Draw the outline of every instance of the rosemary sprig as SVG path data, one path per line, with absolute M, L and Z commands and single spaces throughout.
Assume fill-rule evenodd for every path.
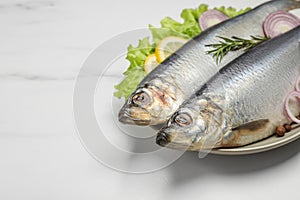
M 250 35 L 251 39 L 246 39 L 234 36 L 230 38 L 229 38 L 218 36 L 218 38 L 222 39 L 222 40 L 218 42 L 220 43 L 204 45 L 207 47 L 212 47 L 213 49 L 206 52 L 206 53 L 211 54 L 216 59 L 217 65 L 221 62 L 225 55 L 226 55 L 231 51 L 236 51 L 242 49 L 248 50 L 252 48 L 258 44 L 269 39 L 269 38 L 262 36 L 251 36 Z

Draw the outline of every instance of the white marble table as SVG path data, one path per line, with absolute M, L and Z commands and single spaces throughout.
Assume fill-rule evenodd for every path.
M 122 32 L 144 27 L 149 23 L 158 24 L 159 20 L 167 15 L 176 17 L 183 7 L 194 7 L 203 2 L 210 2 L 210 5 L 230 5 L 230 1 L 198 1 L 194 0 L 180 1 L 146 1 L 130 0 L 126 1 L 106 0 L 1 0 L 0 5 L 0 96 L 0 199 L 9 200 L 26 199 L 30 200 L 41 199 L 146 199 L 268 199 L 299 199 L 300 173 L 300 141 L 269 152 L 246 156 L 221 156 L 211 155 L 201 160 L 192 153 L 187 153 L 172 165 L 157 172 L 139 175 L 121 173 L 108 168 L 95 161 L 83 148 L 76 134 L 73 116 L 72 99 L 74 81 L 82 64 L 92 50 L 112 36 Z M 245 0 L 234 3 L 239 7 L 254 6 L 264 1 L 262 0 L 249 2 Z

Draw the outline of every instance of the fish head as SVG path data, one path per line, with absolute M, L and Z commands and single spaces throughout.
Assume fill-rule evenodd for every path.
M 137 88 L 135 92 L 130 96 L 125 104 L 121 109 L 119 113 L 119 121 L 125 124 L 144 125 L 155 125 L 165 123 L 173 113 L 179 106 L 178 99 L 170 89 L 172 88 L 165 87 L 163 88 L 148 84 L 147 84 L 142 87 Z
M 168 122 L 159 132 L 156 139 L 156 143 L 160 145 L 175 149 L 196 151 L 197 150 L 206 150 L 214 148 L 221 141 L 222 137 L 222 133 L 225 125 L 224 123 L 224 119 L 221 108 L 210 102 L 205 99 L 201 99 L 196 102 L 195 101 L 184 104 L 179 108 L 169 120 Z

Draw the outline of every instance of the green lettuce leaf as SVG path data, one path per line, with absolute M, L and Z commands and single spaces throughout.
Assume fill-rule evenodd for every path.
M 134 68 L 136 69 L 133 69 L 129 72 L 128 73 L 126 77 L 122 82 L 117 85 L 115 85 L 115 89 L 117 90 L 114 94 L 115 97 L 120 98 L 125 97 L 125 99 L 128 99 L 131 93 L 135 90 L 137 86 L 143 79 L 146 75 L 146 72 L 142 69 L 138 68 Z
M 130 64 L 127 70 L 123 73 L 126 77 L 122 82 L 117 85 L 114 86 L 117 91 L 114 94 L 115 97 L 120 98 L 124 97 L 127 99 L 130 95 L 136 88 L 137 86 L 146 75 L 146 73 L 144 70 L 144 63 L 147 56 L 153 53 L 155 49 L 153 43 L 152 45 L 149 41 L 149 37 L 147 37 L 139 41 L 139 43 L 137 47 L 133 47 L 132 45 L 129 45 L 126 59 L 130 62 Z
M 201 33 L 201 30 L 198 23 L 198 19 L 200 15 L 204 12 L 208 10 L 208 5 L 204 4 L 201 4 L 198 8 L 194 9 L 184 9 L 181 13 L 181 18 L 183 19 L 183 23 L 178 22 L 168 16 L 160 21 L 161 27 L 157 28 L 149 24 L 149 28 L 152 34 L 153 41 L 156 45 L 164 38 L 170 36 L 176 36 L 184 38 L 189 39 Z
M 139 42 L 137 47 L 133 47 L 131 44 L 127 49 L 128 51 L 126 59 L 130 62 L 129 68 L 124 72 L 124 75 L 128 75 L 133 69 L 138 68 L 143 68 L 145 61 L 148 55 L 152 54 L 155 50 L 155 46 L 149 42 L 149 37 L 147 37 L 145 38 L 139 41 Z
M 236 8 L 231 7 L 225 8 L 223 5 L 222 7 L 218 7 L 214 8 L 214 9 L 222 12 L 228 16 L 228 17 L 232 18 L 244 13 L 249 11 L 250 10 L 252 9 L 249 7 L 248 7 L 244 9 L 237 10 Z
M 150 54 L 154 53 L 155 48 L 160 41 L 165 38 L 169 36 L 175 36 L 190 39 L 202 32 L 198 23 L 198 19 L 202 13 L 208 10 L 208 5 L 204 4 L 200 4 L 197 8 L 193 8 L 183 9 L 180 16 L 184 22 L 179 22 L 169 17 L 162 19 L 160 23 L 161 27 L 156 27 L 149 25 L 152 36 L 153 43 L 150 42 L 148 37 L 143 39 L 139 41 L 139 44 L 135 47 L 129 45 L 126 59 L 130 62 L 128 69 L 124 72 L 125 78 L 122 82 L 115 86 L 116 91 L 113 95 L 119 98 L 125 97 L 126 100 L 130 95 L 136 88 L 140 82 L 146 75 L 143 67 L 146 59 Z M 229 16 L 231 18 L 246 12 L 252 8 L 248 8 L 239 10 L 231 7 L 226 8 L 223 6 L 214 9 L 218 10 Z

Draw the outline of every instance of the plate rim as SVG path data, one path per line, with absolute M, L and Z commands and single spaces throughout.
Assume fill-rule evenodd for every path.
M 295 129 L 290 132 L 290 134 L 287 133 L 286 135 L 280 138 L 281 139 L 270 143 L 259 146 L 250 146 L 266 140 L 270 138 L 263 139 L 262 141 L 255 142 L 255 143 L 240 147 L 232 148 L 222 148 L 212 149 L 210 153 L 210 154 L 221 155 L 242 155 L 253 154 L 267 151 L 278 148 L 294 141 L 300 138 L 300 129 Z M 276 137 L 275 135 L 274 135 L 269 138 Z

